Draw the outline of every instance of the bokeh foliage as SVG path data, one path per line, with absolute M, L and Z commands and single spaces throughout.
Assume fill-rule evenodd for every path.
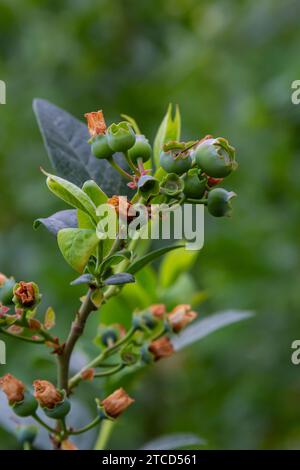
M 58 253 L 53 239 L 45 231 L 33 232 L 32 220 L 47 215 L 62 207 L 46 190 L 39 166 L 50 169 L 31 108 L 32 99 L 37 96 L 46 98 L 80 117 L 87 111 L 103 108 L 109 123 L 123 112 L 135 117 L 151 139 L 169 101 L 179 103 L 183 119 L 183 134 L 186 139 L 207 134 L 224 135 L 236 146 L 240 169 L 229 179 L 227 187 L 238 193 L 232 220 L 217 220 L 207 217 L 205 246 L 192 269 L 193 282 L 207 293 L 207 301 L 199 308 L 200 314 L 228 308 L 251 309 L 257 312 L 256 319 L 227 328 L 152 370 L 136 387 L 136 406 L 123 420 L 112 441 L 114 448 L 138 446 L 148 439 L 168 432 L 194 432 L 207 439 L 209 448 L 300 448 L 300 370 L 290 362 L 291 344 L 300 331 L 299 206 L 299 146 L 300 108 L 290 103 L 291 82 L 299 77 L 299 20 L 300 6 L 298 0 L 264 0 L 257 2 L 246 0 L 163 0 L 144 1 L 106 0 L 2 0 L 0 7 L 0 78 L 7 83 L 7 104 L 0 107 L 0 185 L 1 189 L 0 270 L 19 279 L 36 280 L 44 293 L 44 305 L 52 304 L 60 318 L 61 334 L 66 332 L 81 289 L 68 286 L 73 275 Z M 26 369 L 23 346 L 8 342 L 8 368 L 27 381 L 43 374 L 55 374 L 46 356 L 37 359 L 36 354 L 26 349 Z M 0 431 L 0 448 L 14 448 L 15 442 L 6 431 Z M 182 302 L 191 301 L 182 294 Z

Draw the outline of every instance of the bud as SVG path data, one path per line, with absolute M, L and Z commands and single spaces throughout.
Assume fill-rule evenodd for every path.
M 87 113 L 84 115 L 87 120 L 88 127 L 90 134 L 92 138 L 98 135 L 101 135 L 105 133 L 106 129 L 106 125 L 103 114 L 102 110 L 100 110 L 100 111 Z
M 163 337 L 151 342 L 148 348 L 148 349 L 152 354 L 154 356 L 154 360 L 157 361 L 163 358 L 169 357 L 170 356 L 174 353 L 174 349 L 172 344 L 170 340 L 167 336 L 163 336 Z
M 217 188 L 210 191 L 208 195 L 207 207 L 210 214 L 216 217 L 230 216 L 232 211 L 231 203 L 231 199 L 237 195 L 233 192 L 229 192 L 222 188 Z
M 172 330 L 174 333 L 178 333 L 190 323 L 197 317 L 197 313 L 191 310 L 191 306 L 186 304 L 182 304 L 175 307 L 172 311 L 168 316 L 169 323 L 171 324 Z
M 125 152 L 130 149 L 134 145 L 135 141 L 135 136 L 134 132 L 131 127 L 125 120 L 117 124 L 111 124 L 107 130 L 108 144 L 111 149 L 115 152 Z
M 0 273 L 0 303 L 4 304 L 5 305 L 10 305 L 14 302 L 12 300 L 13 298 L 13 290 L 15 283 L 15 282 L 14 278 L 7 278 L 4 274 Z
M 149 175 L 144 175 L 139 178 L 137 185 L 140 194 L 147 199 L 151 196 L 156 196 L 159 192 L 159 181 L 155 178 Z
M 85 370 L 81 373 L 81 376 L 82 380 L 87 381 L 93 381 L 95 372 L 95 369 L 91 368 L 89 368 Z
M 39 293 L 39 289 L 37 285 L 33 282 L 25 282 L 21 281 L 15 285 L 13 291 L 14 295 L 13 297 L 13 301 L 17 308 L 29 309 L 32 310 L 37 306 L 41 299 L 41 295 Z
M 107 416 L 114 419 L 120 416 L 134 401 L 125 391 L 123 388 L 119 388 L 100 403 Z
M 168 196 L 173 197 L 177 196 L 182 192 L 184 188 L 184 184 L 182 179 L 176 174 L 174 173 L 170 173 L 166 175 L 166 176 L 162 181 L 160 188 L 160 192 Z
M 173 149 L 174 150 L 162 151 L 160 155 L 160 163 L 163 169 L 168 173 L 175 173 L 181 175 L 188 171 L 191 168 L 192 162 L 189 152 L 185 151 L 180 151 Z
M 132 162 L 136 164 L 139 159 L 140 159 L 144 162 L 148 161 L 151 157 L 152 153 L 152 149 L 147 138 L 143 135 L 136 135 L 136 140 L 134 144 L 130 149 L 128 152 L 129 158 L 130 158 Z
M 16 435 L 19 442 L 22 445 L 26 443 L 32 444 L 34 441 L 38 433 L 38 429 L 37 426 L 33 425 L 18 425 L 16 429 Z
M 237 164 L 235 160 L 235 149 L 230 145 L 226 139 L 220 137 L 215 139 L 213 138 L 207 139 L 199 143 L 192 154 L 195 159 L 197 164 L 207 175 L 218 178 L 222 178 L 228 175 L 237 168 Z
M 70 402 L 66 398 L 65 391 L 61 391 L 57 390 L 55 386 L 51 383 L 45 380 L 36 380 L 33 382 L 34 390 L 35 390 L 34 395 L 37 400 L 42 408 L 45 414 L 49 417 L 53 419 L 61 419 L 69 413 L 70 409 Z
M 201 172 L 199 169 L 195 168 L 190 170 L 189 170 L 187 174 L 184 176 L 184 194 L 188 197 L 190 198 L 201 199 L 204 194 L 206 189 L 207 179 L 205 176 L 201 176 Z
M 158 319 L 162 319 L 165 316 L 166 312 L 166 306 L 163 304 L 154 304 L 149 307 L 150 312 Z
M 106 134 L 100 134 L 102 135 L 98 135 L 92 140 L 91 147 L 91 151 L 93 155 L 97 158 L 102 159 L 108 159 L 112 156 L 114 152 L 110 147 L 108 143 L 108 139 Z

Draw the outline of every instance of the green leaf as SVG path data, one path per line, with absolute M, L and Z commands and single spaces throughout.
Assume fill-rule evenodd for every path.
M 180 350 L 189 345 L 226 326 L 243 320 L 251 318 L 254 315 L 253 312 L 245 311 L 225 311 L 210 316 L 194 323 L 189 326 L 182 332 L 176 337 L 172 338 L 172 342 L 175 350 Z
M 120 250 L 109 257 L 102 263 L 100 271 L 101 272 L 103 273 L 108 267 L 113 266 L 118 264 L 125 259 L 130 259 L 132 254 L 131 251 L 127 250 Z
M 47 330 L 49 330 L 55 326 L 55 313 L 52 307 L 49 307 L 46 312 L 45 315 L 44 324 L 44 328 Z
M 70 205 L 76 208 L 81 210 L 90 216 L 95 223 L 97 222 L 96 213 L 96 208 L 94 204 L 88 195 L 82 190 L 78 187 L 72 183 L 64 179 L 57 176 L 46 173 L 47 177 L 47 185 L 51 192 L 52 192 L 58 197 Z
M 177 449 L 188 446 L 205 445 L 206 441 L 194 434 L 188 433 L 183 434 L 179 433 L 175 433 L 169 435 L 161 436 L 157 438 L 152 440 L 143 446 L 140 450 L 172 450 Z
M 182 247 L 182 245 L 173 245 L 165 247 L 164 247 L 151 252 L 138 259 L 133 263 L 131 264 L 127 270 L 128 273 L 134 274 L 144 267 L 145 266 L 164 254 L 172 250 L 175 250 Z
M 77 223 L 76 210 L 72 209 L 60 211 L 46 218 L 40 218 L 35 220 L 33 224 L 34 229 L 37 229 L 41 224 L 51 233 L 56 236 L 59 230 L 66 228 L 76 228 L 78 224 Z
M 82 187 L 82 189 L 89 197 L 95 205 L 97 207 L 102 204 L 106 204 L 108 197 L 102 189 L 98 186 L 96 182 L 92 180 L 87 180 Z
M 72 267 L 74 269 L 80 273 L 82 273 L 90 257 L 93 253 L 96 247 L 99 242 L 99 240 L 94 230 L 82 229 L 74 229 L 70 228 L 68 229 L 64 229 L 58 232 L 58 238 L 57 238 L 59 247 L 65 259 Z
M 161 288 L 166 288 L 172 285 L 175 281 L 178 276 L 189 269 L 195 261 L 197 257 L 199 252 L 195 250 L 196 251 L 187 250 L 183 247 L 180 253 L 169 253 L 163 260 L 161 264 L 159 276 L 159 280 Z
M 80 121 L 66 111 L 43 99 L 35 99 L 33 103 L 33 107 L 49 158 L 57 174 L 66 179 L 81 187 L 85 181 L 92 179 L 96 181 L 101 187 L 103 191 L 111 196 L 114 194 L 125 195 L 130 195 L 132 192 L 127 186 L 126 182 L 112 166 L 105 160 L 101 160 L 94 157 L 91 152 L 91 146 L 88 142 L 90 137 L 86 124 Z M 123 160 L 121 155 L 115 153 L 114 157 L 120 166 L 124 166 Z
M 177 140 L 178 141 L 180 140 L 181 132 L 181 120 L 179 108 L 177 105 L 174 118 L 172 116 L 172 104 L 169 104 L 166 114 L 157 132 L 154 142 L 153 152 L 154 162 L 157 167 L 159 166 L 160 153 L 164 144 L 169 141 Z

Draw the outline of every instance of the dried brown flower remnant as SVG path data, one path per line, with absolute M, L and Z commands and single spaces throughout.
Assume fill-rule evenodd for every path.
M 69 440 L 64 440 L 63 442 L 62 440 L 61 446 L 61 450 L 68 450 L 66 451 L 78 450 L 78 448 L 76 447 L 74 443 Z
M 177 333 L 187 326 L 190 323 L 197 317 L 197 313 L 191 310 L 191 306 L 187 304 L 182 304 L 177 306 L 176 306 L 168 316 L 168 318 L 174 332 Z
M 24 398 L 25 385 L 19 380 L 9 373 L 0 378 L 0 387 L 6 395 L 9 402 L 12 403 L 21 402 Z
M 157 318 L 162 318 L 166 312 L 166 308 L 164 304 L 154 304 L 149 307 L 150 312 Z
M 19 284 L 18 288 L 15 290 L 14 294 L 18 301 L 21 306 L 28 307 L 33 306 L 36 300 L 36 294 L 33 283 L 31 282 L 25 282 L 21 281 Z
M 132 205 L 128 200 L 127 202 L 127 198 L 123 196 L 113 195 L 112 197 L 107 200 L 107 204 L 108 204 L 112 205 L 115 209 L 116 213 L 120 216 L 120 218 L 124 220 L 127 218 L 129 223 L 133 220 L 134 216 L 128 215 L 128 213 Z
M 34 390 L 34 396 L 38 401 L 42 407 L 51 409 L 55 407 L 59 402 L 61 402 L 63 397 L 53 384 L 45 380 L 36 380 L 33 382 Z
M 87 120 L 88 127 L 91 137 L 94 137 L 98 135 L 104 134 L 106 131 L 106 125 L 103 114 L 102 110 L 99 110 L 99 111 L 87 113 L 84 115 Z
M 81 375 L 82 380 L 88 381 L 92 381 L 94 377 L 95 369 L 91 368 L 89 368 L 82 372 Z
M 163 337 L 151 342 L 148 349 L 153 354 L 155 361 L 171 356 L 174 352 L 174 350 L 173 346 L 171 342 L 167 336 L 163 336 Z
M 134 401 L 125 391 L 123 388 L 119 388 L 114 392 L 102 401 L 101 404 L 104 408 L 107 415 L 112 418 L 116 418 L 122 414 Z

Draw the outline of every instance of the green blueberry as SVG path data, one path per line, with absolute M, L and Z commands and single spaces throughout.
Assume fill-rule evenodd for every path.
M 182 152 L 178 153 L 171 151 L 162 151 L 160 155 L 160 163 L 163 169 L 168 173 L 175 173 L 181 175 L 186 172 L 191 168 L 192 162 L 191 158 L 189 154 Z
M 12 406 L 12 408 L 15 414 L 21 417 L 25 417 L 33 415 L 37 409 L 38 405 L 37 401 L 31 393 L 26 390 L 25 391 L 23 400 L 19 402 L 15 402 Z
M 205 176 L 201 176 L 200 174 L 201 172 L 197 169 L 191 169 L 184 177 L 184 193 L 187 197 L 197 199 L 201 199 L 206 189 L 207 179 Z
M 227 176 L 238 167 L 237 163 L 235 160 L 235 149 L 230 145 L 226 139 L 220 137 L 215 139 L 211 138 L 205 140 L 196 147 L 193 153 L 193 157 L 199 167 L 209 176 L 217 178 L 222 178 Z
M 106 134 L 100 134 L 93 139 L 91 145 L 91 151 L 93 155 L 97 158 L 102 159 L 108 159 L 112 156 L 114 152 L 110 147 L 108 143 L 108 139 Z
M 135 143 L 136 137 L 135 139 L 135 134 L 133 130 L 127 121 L 123 121 L 117 124 L 114 123 L 109 126 L 106 133 L 109 147 L 115 152 L 125 152 L 131 148 Z
M 33 425 L 18 425 L 16 429 L 16 435 L 19 442 L 22 445 L 26 443 L 32 444 L 37 436 L 38 430 L 37 426 Z
M 129 157 L 133 163 L 137 163 L 137 160 L 140 159 L 144 162 L 148 161 L 151 157 L 152 153 L 152 149 L 147 138 L 143 135 L 136 135 L 136 140 L 133 146 L 129 149 L 128 153 Z
M 62 392 L 63 397 L 61 401 L 62 402 L 57 403 L 53 408 L 49 408 L 43 407 L 43 410 L 46 415 L 47 416 L 52 419 L 61 419 L 65 417 L 69 412 L 71 408 L 71 406 L 70 402 L 66 397 L 65 391 Z
M 210 214 L 216 217 L 230 216 L 232 210 L 231 203 L 231 199 L 237 195 L 233 192 L 229 192 L 222 188 L 217 188 L 210 191 L 208 195 L 207 207 Z
M 162 182 L 160 188 L 161 193 L 165 194 L 168 196 L 173 197 L 177 196 L 183 191 L 184 187 L 184 183 L 183 181 L 177 174 L 173 173 L 168 173 L 165 177 Z

